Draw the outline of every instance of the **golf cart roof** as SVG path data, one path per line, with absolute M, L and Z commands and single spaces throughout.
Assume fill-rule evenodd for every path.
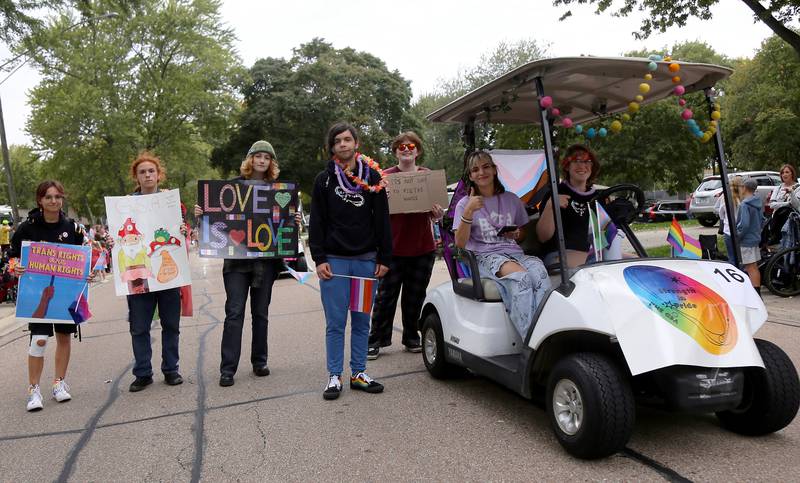
M 497 123 L 516 124 L 539 123 L 539 116 L 535 78 L 542 77 L 545 95 L 553 97 L 553 105 L 559 108 L 563 116 L 568 116 L 576 123 L 585 122 L 606 115 L 626 110 L 628 105 L 639 92 L 639 86 L 649 71 L 654 77 L 649 83 L 651 88 L 641 105 L 648 104 L 670 96 L 675 86 L 671 79 L 675 75 L 679 75 L 687 93 L 711 87 L 732 73 L 732 69 L 716 65 L 680 62 L 680 71 L 673 75 L 668 69 L 669 62 L 657 62 L 659 68 L 651 73 L 647 68 L 650 59 L 626 57 L 565 57 L 533 61 L 517 68 L 457 99 L 427 116 L 432 122 L 468 122 L 472 119 Z

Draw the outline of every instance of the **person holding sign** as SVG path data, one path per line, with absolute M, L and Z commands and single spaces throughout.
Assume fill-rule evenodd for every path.
M 341 376 L 343 370 L 344 338 L 348 309 L 357 305 L 360 309 L 351 311 L 351 369 L 350 388 L 371 393 L 383 392 L 384 387 L 366 374 L 366 365 L 370 319 L 368 311 L 362 303 L 352 304 L 354 280 L 363 282 L 384 277 L 391 263 L 392 245 L 388 206 L 380 169 L 374 161 L 356 151 L 358 147 L 358 135 L 354 126 L 339 122 L 328 130 L 326 146 L 332 158 L 324 171 L 320 172 L 314 181 L 309 229 L 309 244 L 320 282 L 321 297 L 326 317 L 326 349 L 329 378 L 323 396 L 327 401 L 338 398 L 342 389 Z M 369 300 L 374 294 L 371 283 L 358 284 L 364 291 L 355 290 Z
M 64 189 L 60 181 L 48 180 L 39 184 L 36 190 L 37 207 L 29 213 L 28 219 L 19 226 L 11 241 L 10 255 L 13 260 L 14 272 L 19 277 L 25 272 L 25 268 L 18 263 L 23 241 L 49 242 L 76 245 L 83 245 L 84 237 L 77 224 L 62 211 L 64 196 Z M 56 336 L 55 375 L 52 387 L 53 398 L 59 402 L 69 401 L 71 397 L 65 378 L 71 354 L 71 334 L 77 333 L 78 326 L 75 324 L 29 323 L 30 341 L 28 355 L 28 373 L 29 381 L 27 405 L 27 411 L 36 411 L 44 408 L 39 384 L 44 366 L 44 356 L 49 337 Z M 50 291 L 46 288 L 39 306 L 44 308 L 52 297 L 52 286 Z
M 283 260 L 279 258 L 265 258 L 239 259 L 225 258 L 223 266 L 223 277 L 226 294 L 224 330 L 221 343 L 220 386 L 228 387 L 233 385 L 241 354 L 241 345 L 245 306 L 249 291 L 251 299 L 252 337 L 250 358 L 254 374 L 259 377 L 269 376 L 270 370 L 267 365 L 268 347 L 268 310 L 271 299 L 272 287 L 283 266 Z M 260 139 L 252 145 L 240 167 L 240 176 L 233 180 L 254 180 L 274 182 L 280 173 L 275 150 L 269 142 Z M 194 213 L 198 218 L 204 214 L 203 209 L 195 204 Z M 295 222 L 299 227 L 299 212 L 295 216 Z
M 178 385 L 184 383 L 179 371 L 179 327 L 181 312 L 181 302 L 180 287 L 151 292 L 145 288 L 151 267 L 142 240 L 142 236 L 134 221 L 129 219 L 120 229 L 118 235 L 123 240 L 121 249 L 115 255 L 122 274 L 129 287 L 134 289 L 128 297 L 130 331 L 135 362 L 133 369 L 134 380 L 129 387 L 130 392 L 137 392 L 142 390 L 153 382 L 151 361 L 152 353 L 150 330 L 157 306 L 162 330 L 162 360 L 161 369 L 167 385 Z M 136 157 L 131 166 L 131 175 L 137 185 L 133 196 L 159 193 L 159 183 L 166 179 L 166 173 L 159 158 L 145 150 Z M 181 227 L 181 231 L 186 237 L 187 228 L 185 222 Z
M 497 282 L 502 299 L 511 319 L 521 338 L 525 339 L 536 309 L 551 286 L 546 269 L 539 258 L 526 255 L 518 244 L 524 237 L 523 226 L 529 222 L 523 202 L 514 194 L 506 191 L 497 177 L 497 168 L 488 152 L 476 151 L 469 155 L 467 162 L 470 184 L 470 195 L 461 199 L 456 206 L 453 225 L 456 246 L 475 252 L 481 276 L 493 279 Z
M 368 354 L 368 360 L 378 359 L 381 347 L 390 347 L 393 328 L 393 322 L 399 296 L 402 288 L 401 308 L 403 328 L 401 341 L 405 349 L 410 352 L 418 352 L 422 350 L 417 324 L 435 260 L 435 242 L 433 236 L 433 222 L 441 219 L 445 213 L 441 205 L 434 204 L 427 213 L 400 213 L 390 215 L 392 238 L 392 259 L 387 276 L 379 282 L 372 318 Z M 422 141 L 416 133 L 409 131 L 400 134 L 392 142 L 392 151 L 398 161 L 397 165 L 384 170 L 384 174 L 424 171 L 429 171 L 427 167 L 417 166 L 416 161 L 423 153 Z

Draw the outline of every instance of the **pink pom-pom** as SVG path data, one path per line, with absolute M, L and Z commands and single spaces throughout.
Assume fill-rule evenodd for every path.
M 551 109 L 551 114 L 556 117 L 560 116 L 560 114 L 561 114 L 559 109 L 554 107 L 554 108 Z
M 690 109 L 686 109 L 682 112 L 681 116 L 684 120 L 688 120 L 687 121 L 693 117 L 693 113 Z
M 684 94 L 685 92 L 685 87 L 681 85 L 677 85 L 673 90 L 673 92 L 676 96 L 680 96 Z
M 562 119 L 562 125 L 566 128 L 570 128 L 573 126 L 573 122 L 571 118 L 567 117 L 566 117 Z
M 686 100 L 684 99 L 680 99 L 679 101 L 679 105 L 681 106 L 685 106 L 686 104 Z
M 545 96 L 540 99 L 540 106 L 545 109 L 550 107 L 551 106 L 553 101 L 551 97 L 549 96 Z

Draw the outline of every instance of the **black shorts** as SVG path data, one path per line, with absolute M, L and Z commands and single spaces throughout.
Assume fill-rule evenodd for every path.
M 63 324 L 41 323 L 29 323 L 28 325 L 31 336 L 36 335 L 43 335 L 51 337 L 55 334 L 53 333 L 72 334 L 77 333 L 78 328 L 77 324 Z

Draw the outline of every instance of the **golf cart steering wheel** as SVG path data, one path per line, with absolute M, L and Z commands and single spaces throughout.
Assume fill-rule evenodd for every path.
M 619 225 L 623 224 L 630 225 L 645 208 L 645 197 L 643 191 L 637 186 L 633 184 L 618 184 L 596 192 L 590 203 L 599 200 L 615 224 Z

